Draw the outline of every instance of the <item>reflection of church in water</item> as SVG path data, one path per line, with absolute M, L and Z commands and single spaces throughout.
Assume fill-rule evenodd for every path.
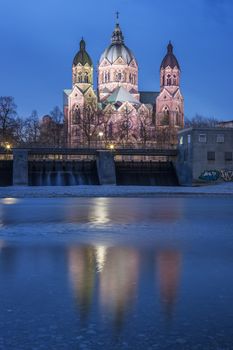
M 138 63 L 132 52 L 125 44 L 123 34 L 117 22 L 112 35 L 111 43 L 105 50 L 99 60 L 97 72 L 98 76 L 96 92 L 93 87 L 93 65 L 92 60 L 86 50 L 86 45 L 83 38 L 80 43 L 80 49 L 74 58 L 72 69 L 72 89 L 64 90 L 64 112 L 66 124 L 68 146 L 76 146 L 86 143 L 88 138 L 92 141 L 101 140 L 106 142 L 111 141 L 119 144 L 123 142 L 132 143 L 150 141 L 156 141 L 156 131 L 163 129 L 176 130 L 183 127 L 184 121 L 184 115 L 183 98 L 180 91 L 180 66 L 174 54 L 171 42 L 167 45 L 167 52 L 160 66 L 160 92 L 154 92 L 140 91 L 138 85 Z M 90 106 L 96 111 L 95 117 L 91 116 Z
M 96 295 L 97 299 L 99 313 L 99 317 L 103 314 L 108 314 L 112 320 L 113 326 L 117 331 L 121 330 L 125 318 L 129 311 L 134 309 L 136 301 L 139 297 L 139 291 L 142 287 L 141 284 L 143 279 L 140 273 L 143 269 L 144 264 L 152 263 L 155 267 L 154 271 L 155 275 L 151 275 L 147 293 L 156 295 L 156 290 L 154 290 L 154 278 L 158 285 L 159 295 L 159 299 L 167 317 L 171 317 L 176 303 L 177 293 L 179 286 L 181 263 L 181 256 L 180 252 L 173 250 L 146 251 L 146 254 L 137 249 L 128 247 L 110 247 L 98 245 L 96 246 L 71 247 L 68 252 L 69 258 L 69 270 L 75 299 L 77 303 L 80 313 L 80 319 L 83 323 L 89 319 Z

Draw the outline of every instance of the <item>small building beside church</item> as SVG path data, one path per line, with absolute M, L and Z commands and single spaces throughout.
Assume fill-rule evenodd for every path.
M 225 181 L 226 182 L 233 181 L 233 128 L 223 128 L 219 127 L 205 128 L 192 128 L 184 129 L 178 132 L 178 155 L 176 163 L 176 169 L 180 185 L 190 185 L 204 183 L 209 183 Z
M 161 131 L 164 135 L 168 135 L 169 131 L 176 132 L 184 126 L 184 101 L 180 89 L 180 66 L 174 52 L 170 41 L 167 47 L 167 52 L 160 65 L 160 91 L 140 91 L 138 77 L 138 63 L 133 53 L 126 45 L 120 25 L 116 23 L 112 36 L 110 45 L 105 49 L 100 57 L 97 69 L 97 90 L 94 90 L 93 81 L 93 62 L 87 51 L 85 41 L 81 39 L 79 51 L 74 58 L 72 68 L 72 88 L 64 90 L 64 111 L 67 140 L 67 147 L 89 146 L 101 143 L 107 146 L 108 144 L 133 146 L 143 144 L 155 146 L 158 142 L 158 135 Z

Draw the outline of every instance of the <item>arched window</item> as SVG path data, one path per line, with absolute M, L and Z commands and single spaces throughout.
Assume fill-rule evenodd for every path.
M 106 84 L 107 80 L 107 72 L 104 72 L 104 81 Z
M 122 79 L 122 73 L 121 72 L 117 72 L 116 75 L 116 81 L 121 81 Z
M 170 115 L 169 110 L 169 109 L 166 105 L 163 109 L 163 114 L 161 120 L 161 125 L 167 126 L 168 124 L 169 126 L 169 113 Z
M 129 77 L 129 82 L 132 83 L 132 74 L 130 72 Z
M 165 115 L 169 115 L 169 110 L 167 106 L 165 106 L 164 109 L 164 113 Z
M 81 118 L 80 113 L 81 113 L 79 108 L 77 107 L 73 110 L 73 114 L 72 123 L 75 124 L 79 124 L 81 120 Z
M 173 85 L 177 85 L 177 79 L 176 75 L 173 75 Z
M 84 82 L 87 83 L 88 83 L 88 73 L 86 71 L 84 77 Z
M 170 86 L 172 82 L 171 76 L 169 73 L 167 76 L 167 85 Z
M 134 74 L 133 77 L 133 84 L 136 85 L 136 74 Z
M 163 74 L 162 80 L 162 84 L 164 87 L 165 83 L 165 78 Z
M 108 72 L 108 82 L 110 82 L 110 72 Z
M 82 83 L 82 74 L 80 71 L 78 74 L 78 83 Z
M 176 111 L 174 119 L 175 125 L 179 125 L 179 107 L 176 107 Z

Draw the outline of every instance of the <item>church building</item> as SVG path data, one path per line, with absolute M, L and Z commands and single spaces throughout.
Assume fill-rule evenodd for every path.
M 79 51 L 74 57 L 72 69 L 72 89 L 64 89 L 64 112 L 68 147 L 91 146 L 102 144 L 106 146 L 111 144 L 118 145 L 129 145 L 133 146 L 142 144 L 155 145 L 157 141 L 157 131 L 162 130 L 178 130 L 184 127 L 184 111 L 183 98 L 180 91 L 180 66 L 174 54 L 171 42 L 167 45 L 167 52 L 160 65 L 160 92 L 139 91 L 138 64 L 133 52 L 126 46 L 120 24 L 116 23 L 112 36 L 110 45 L 105 49 L 100 58 L 97 69 L 97 91 L 94 90 L 93 81 L 93 62 L 87 51 L 85 40 L 81 39 Z

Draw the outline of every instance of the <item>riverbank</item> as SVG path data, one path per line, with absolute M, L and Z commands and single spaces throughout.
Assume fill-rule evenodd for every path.
M 22 186 L 18 187 L 13 186 L 11 187 L 0 187 L 0 198 L 48 198 L 71 197 L 150 197 L 169 196 L 173 197 L 182 196 L 233 196 L 233 182 L 229 183 L 225 183 L 214 185 L 207 185 L 196 187 L 189 187 L 145 186 L 70 186 L 26 187 Z

